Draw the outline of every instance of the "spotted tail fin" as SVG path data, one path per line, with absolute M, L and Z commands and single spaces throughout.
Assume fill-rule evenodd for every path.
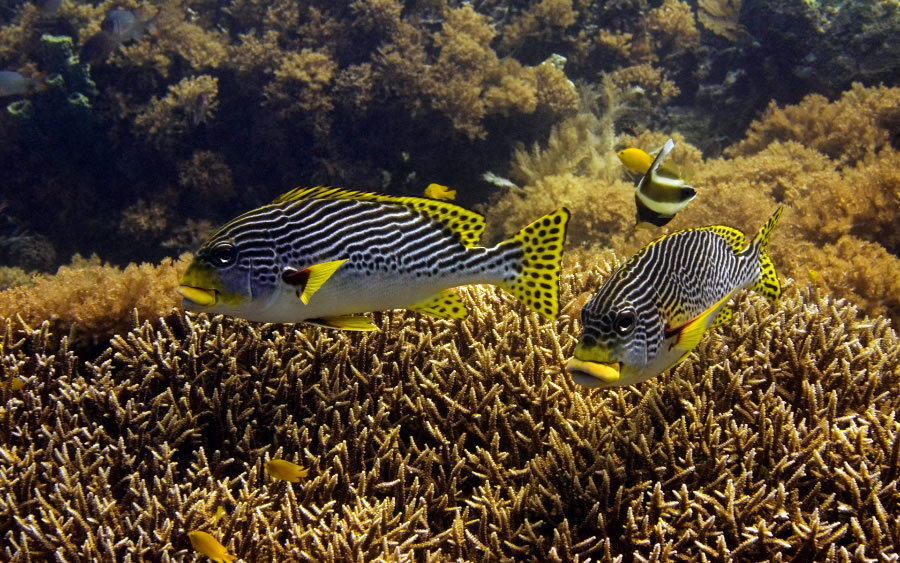
M 752 289 L 768 299 L 775 300 L 779 298 L 782 292 L 781 285 L 779 281 L 773 264 L 768 254 L 768 244 L 771 234 L 783 211 L 783 206 L 779 207 L 760 230 L 754 239 L 751 246 L 756 248 L 760 264 L 760 275 L 752 287 Z
M 555 319 L 559 312 L 559 276 L 567 226 L 570 216 L 569 210 L 563 207 L 526 226 L 510 239 L 501 243 L 501 247 L 511 245 L 520 247 L 523 253 L 520 272 L 513 279 L 500 283 L 500 287 L 512 294 L 532 310 L 550 319 Z

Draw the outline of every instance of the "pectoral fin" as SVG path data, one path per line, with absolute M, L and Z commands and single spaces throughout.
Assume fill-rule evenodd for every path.
M 304 304 L 308 304 L 310 299 L 347 259 L 325 262 L 311 266 L 303 270 L 288 269 L 282 275 L 282 280 L 288 284 L 298 286 L 299 297 Z
M 434 317 L 442 319 L 462 319 L 466 317 L 468 313 L 467 309 L 458 295 L 448 290 L 445 290 L 432 297 L 408 307 L 411 310 Z
M 667 331 L 667 337 L 677 336 L 672 346 L 687 353 L 694 349 L 699 343 L 706 330 L 712 323 L 711 321 L 719 322 L 719 317 L 722 316 L 721 322 L 724 322 L 731 318 L 731 313 L 730 309 L 726 309 L 725 304 L 732 296 L 735 291 L 731 291 L 725 296 L 699 315 L 682 325 Z
M 348 315 L 343 316 L 325 317 L 313 319 L 306 319 L 304 322 L 321 326 L 345 330 L 362 331 L 371 331 L 377 329 L 371 318 L 363 316 Z

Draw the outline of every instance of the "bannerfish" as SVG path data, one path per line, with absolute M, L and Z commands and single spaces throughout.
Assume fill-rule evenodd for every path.
M 454 200 L 456 196 L 456 190 L 449 189 L 449 187 L 433 183 L 428 185 L 424 192 L 425 196 L 433 199 L 444 200 Z
M 642 175 L 636 186 L 635 196 L 638 226 L 645 224 L 656 226 L 664 226 L 697 195 L 694 188 L 686 184 L 685 180 L 676 172 L 662 165 L 662 162 L 674 147 L 674 140 L 670 138 L 660 150 L 655 158 L 640 149 L 628 148 L 620 151 L 616 154 L 627 168 Z
M 593 387 L 622 386 L 637 384 L 655 376 L 682 361 L 700 341 L 707 328 L 727 322 L 733 316 L 727 302 L 742 288 L 750 288 L 773 301 L 781 295 L 781 286 L 768 252 L 769 237 L 783 211 L 780 206 L 749 244 L 741 230 L 721 225 L 683 230 L 659 238 L 637 253 L 611 275 L 581 310 L 583 330 L 572 357 L 565 367 L 577 384 Z
M 548 319 L 556 318 L 559 308 L 559 270 L 570 211 L 563 207 L 531 223 L 510 239 L 490 248 L 477 246 L 485 225 L 483 216 L 452 203 L 419 197 L 394 196 L 324 187 L 292 189 L 269 204 L 246 213 L 229 222 L 201 246 L 179 283 L 185 309 L 225 314 L 261 322 L 304 322 L 348 330 L 374 330 L 375 324 L 361 313 L 403 308 L 445 319 L 464 319 L 468 311 L 459 297 L 448 289 L 461 285 L 487 283 L 499 286 Z
M 309 469 L 286 460 L 278 459 L 273 459 L 264 464 L 269 475 L 275 479 L 295 483 L 299 482 L 308 475 Z
M 211 560 L 217 563 L 231 563 L 236 557 L 229 553 L 225 547 L 213 536 L 208 533 L 201 531 L 190 531 L 188 535 L 193 548 L 199 553 L 207 557 Z

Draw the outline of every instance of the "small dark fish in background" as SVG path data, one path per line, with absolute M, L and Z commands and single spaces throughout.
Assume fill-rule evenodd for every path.
M 193 126 L 196 126 L 205 121 L 211 102 L 211 97 L 209 93 L 205 92 L 202 92 L 197 95 L 191 110 L 191 121 Z
M 122 45 L 128 42 L 138 40 L 146 33 L 156 33 L 155 24 L 158 14 L 150 18 L 145 18 L 142 9 L 128 10 L 115 9 L 108 12 L 101 23 L 101 30 L 89 38 L 82 47 L 80 57 L 81 63 L 93 63 L 103 61 Z
M 0 97 L 23 96 L 27 96 L 39 91 L 46 89 L 44 82 L 45 74 L 26 69 L 21 71 L 16 71 L 4 70 L 0 71 Z
M 35 0 L 33 3 L 38 9 L 42 17 L 49 18 L 55 16 L 62 4 L 62 0 Z

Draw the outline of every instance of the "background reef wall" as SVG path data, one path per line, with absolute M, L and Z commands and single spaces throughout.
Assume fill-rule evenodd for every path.
M 0 67 L 36 77 L 28 93 L 2 98 L 9 109 L 0 116 L 0 144 L 5 182 L 0 187 L 0 256 L 5 264 L 50 272 L 77 252 L 124 265 L 133 261 L 152 261 L 193 248 L 214 224 L 297 185 L 327 184 L 411 194 L 434 182 L 455 186 L 464 203 L 485 202 L 499 190 L 481 178 L 485 171 L 507 176 L 515 169 L 509 158 L 516 146 L 545 142 L 552 127 L 580 111 L 615 116 L 613 135 L 639 134 L 647 130 L 677 130 L 709 157 L 735 141 L 771 100 L 790 105 L 813 91 L 834 99 L 853 82 L 896 84 L 898 63 L 889 48 L 900 27 L 896 2 L 717 0 L 545 0 L 501 1 L 413 0 L 297 1 L 209 0 L 24 2 L 0 2 Z M 101 29 L 101 23 L 112 9 L 128 10 L 144 23 L 135 36 L 99 58 L 82 49 Z M 618 94 L 618 103 L 585 104 L 609 83 Z
M 396 313 L 378 315 L 378 333 L 349 334 L 299 326 L 257 325 L 177 311 L 112 338 L 107 350 L 91 354 L 51 335 L 48 323 L 25 330 L 11 325 L 0 342 L 3 406 L 0 412 L 0 533 L 4 537 L 3 559 L 15 561 L 67 558 L 183 560 L 192 557 L 187 531 L 209 531 L 244 561 L 400 560 L 801 561 L 895 560 L 900 542 L 898 508 L 900 343 L 886 320 L 863 317 L 855 308 L 813 290 L 790 289 L 778 307 L 750 295 L 740 298 L 733 323 L 711 333 L 679 368 L 635 388 L 589 391 L 574 387 L 561 369 L 580 329 L 575 305 L 548 325 L 499 291 L 476 287 L 462 291 L 473 314 L 459 324 Z M 594 290 L 615 262 L 609 256 L 583 254 L 566 262 L 564 300 L 575 303 Z M 278 456 L 311 467 L 309 478 L 297 485 L 272 480 L 262 471 L 265 461 Z M 229 511 L 216 525 L 211 518 L 220 504 Z

